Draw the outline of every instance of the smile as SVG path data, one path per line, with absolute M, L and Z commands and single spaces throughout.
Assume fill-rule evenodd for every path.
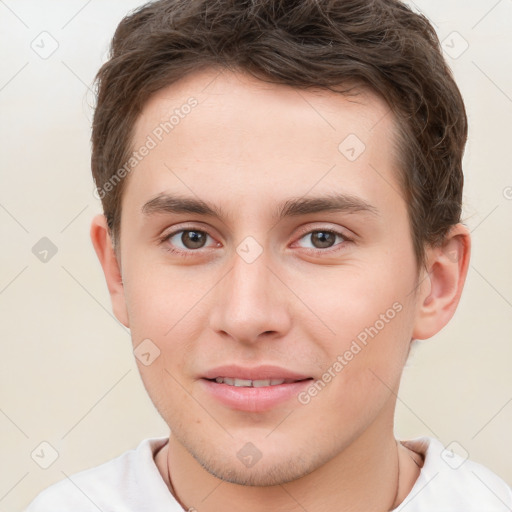
M 226 384 L 230 386 L 241 387 L 260 387 L 273 386 L 291 383 L 299 381 L 288 379 L 266 379 L 254 380 L 234 378 L 224 377 L 218 377 L 214 379 L 208 379 L 220 384 Z

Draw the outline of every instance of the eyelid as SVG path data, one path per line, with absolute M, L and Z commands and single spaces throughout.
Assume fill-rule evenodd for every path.
M 335 233 L 340 235 L 345 239 L 351 241 L 356 238 L 355 234 L 347 229 L 340 226 L 328 226 L 324 225 L 316 226 L 311 226 L 311 222 L 309 224 L 303 227 L 299 228 L 300 231 L 298 236 L 300 238 L 307 234 L 314 232 L 322 231 Z
M 167 230 L 167 229 L 163 231 L 161 235 L 158 236 L 159 239 L 167 239 L 175 235 L 180 232 L 185 231 L 196 231 L 201 232 L 206 234 L 212 238 L 217 238 L 211 234 L 212 228 L 204 226 L 206 227 L 201 226 L 201 223 L 193 222 L 190 224 L 180 224 L 177 226 L 173 226 L 172 229 Z
M 170 231 L 165 231 L 158 237 L 161 244 L 169 241 L 169 239 L 182 232 L 190 231 L 194 231 L 202 233 L 214 240 L 217 238 L 210 233 L 209 229 L 203 228 L 198 224 L 194 224 L 192 225 L 188 225 L 176 227 L 176 226 Z M 171 252 L 186 254 L 198 253 L 202 250 L 210 248 L 208 247 L 204 247 L 199 249 L 193 250 L 173 249 Z
M 346 249 L 347 244 L 353 244 L 355 236 L 349 235 L 347 234 L 347 230 L 340 227 L 329 227 L 321 226 L 313 227 L 309 226 L 304 228 L 293 243 L 292 247 L 296 246 L 301 239 L 313 233 L 322 232 L 330 233 L 341 238 L 342 241 L 334 244 L 333 246 L 325 248 L 303 247 L 298 246 L 306 253 L 323 256 L 335 255 L 339 254 Z

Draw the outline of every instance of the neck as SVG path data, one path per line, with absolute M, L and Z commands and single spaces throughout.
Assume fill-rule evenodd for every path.
M 161 474 L 173 494 L 185 510 L 196 509 L 205 512 L 242 508 L 247 512 L 261 512 L 265 510 L 296 512 L 307 510 L 322 510 L 326 512 L 361 512 L 370 510 L 386 512 L 395 508 L 406 498 L 419 474 L 419 468 L 410 451 L 396 442 L 392 432 L 392 422 L 388 422 L 385 430 L 381 422 L 370 427 L 344 450 L 325 464 L 300 479 L 278 485 L 266 487 L 243 486 L 220 480 L 209 473 L 198 463 L 175 437 L 170 434 L 169 443 L 157 454 L 156 462 Z

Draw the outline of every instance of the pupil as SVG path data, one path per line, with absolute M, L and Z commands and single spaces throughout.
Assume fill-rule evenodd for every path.
M 202 233 L 194 231 L 186 231 L 182 236 L 182 240 L 185 246 L 189 248 L 196 248 L 201 247 L 204 242 L 204 236 Z M 188 247 L 191 243 L 192 247 Z
M 321 247 L 323 248 L 331 246 L 331 244 L 334 240 L 333 241 L 334 234 L 329 232 L 316 232 L 318 233 L 312 235 L 314 240 L 316 237 L 319 241 Z M 329 238 L 331 238 L 330 242 Z

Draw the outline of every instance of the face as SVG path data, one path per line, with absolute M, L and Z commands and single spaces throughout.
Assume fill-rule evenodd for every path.
M 192 75 L 154 95 L 145 107 L 134 129 L 133 149 L 149 148 L 128 176 L 123 195 L 119 254 L 124 287 L 123 303 L 136 352 L 145 354 L 138 363 L 144 385 L 175 439 L 211 474 L 231 482 L 253 485 L 270 485 L 298 478 L 322 466 L 362 439 L 389 433 L 398 384 L 415 324 L 417 270 L 406 205 L 401 196 L 394 145 L 394 121 L 385 102 L 368 92 L 350 98 L 328 91 L 305 91 L 261 82 L 243 74 L 209 70 Z

